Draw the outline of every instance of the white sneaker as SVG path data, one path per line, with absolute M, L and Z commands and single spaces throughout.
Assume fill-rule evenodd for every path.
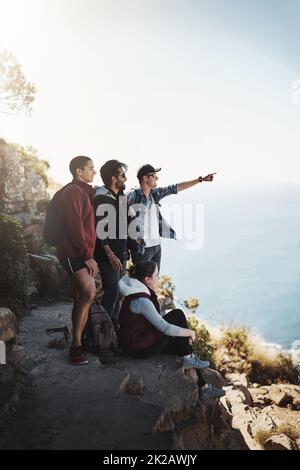
M 183 362 L 182 364 L 184 368 L 189 369 L 194 368 L 201 369 L 209 367 L 210 363 L 209 361 L 203 361 L 197 357 L 193 352 L 190 357 L 183 357 Z

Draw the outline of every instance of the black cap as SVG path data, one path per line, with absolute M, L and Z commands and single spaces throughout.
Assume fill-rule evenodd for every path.
M 155 169 L 152 165 L 148 164 L 145 165 L 144 165 L 138 170 L 137 177 L 140 181 L 142 178 L 142 177 L 147 175 L 151 173 L 156 173 L 162 170 L 159 168 Z

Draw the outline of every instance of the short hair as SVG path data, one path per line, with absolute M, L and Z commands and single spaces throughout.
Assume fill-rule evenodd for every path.
M 84 168 L 91 159 L 90 157 L 82 156 L 77 156 L 70 161 L 69 167 L 71 174 L 72 172 L 73 177 L 76 177 L 76 170 L 79 169 L 83 170 Z
M 111 184 L 111 179 L 112 177 L 117 175 L 117 172 L 119 168 L 123 168 L 125 172 L 126 170 L 127 172 L 128 168 L 127 165 L 119 161 L 114 159 L 115 160 L 110 160 L 108 161 L 101 167 L 100 172 L 101 177 L 105 186 L 110 186 Z

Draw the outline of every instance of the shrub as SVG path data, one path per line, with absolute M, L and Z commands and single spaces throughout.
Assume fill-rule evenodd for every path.
M 299 368 L 293 362 L 291 356 L 287 354 L 279 353 L 274 359 L 270 359 L 267 354 L 263 355 L 262 353 L 257 354 L 255 352 L 250 356 L 249 360 L 251 367 L 249 374 L 249 380 L 252 382 L 256 382 L 265 385 L 270 385 L 273 383 L 281 383 L 285 382 L 287 383 L 298 384 L 300 379 Z
M 214 357 L 217 368 L 224 374 L 232 372 L 245 373 L 251 383 L 258 383 L 262 385 L 269 385 L 273 383 L 280 383 L 284 382 L 298 384 L 300 378 L 299 371 L 299 367 L 294 364 L 290 355 L 271 351 L 263 344 L 262 340 L 252 338 L 248 328 L 244 327 L 237 327 L 233 329 L 223 329 L 221 337 L 216 340 L 213 344 L 215 350 Z
M 241 358 L 245 358 L 249 356 L 252 352 L 253 347 L 249 338 L 249 329 L 243 326 L 239 326 L 232 329 L 223 329 L 223 334 L 219 341 L 218 346 L 227 350 L 229 354 L 237 355 Z
M 166 275 L 161 275 L 157 292 L 159 296 L 160 295 L 164 297 L 173 299 L 174 298 L 175 286 L 172 281 L 172 278 Z
M 35 287 L 32 281 L 30 271 L 30 267 L 26 249 L 26 244 L 24 239 L 22 225 L 14 218 L 0 213 L 0 239 L 1 243 L 0 248 L 0 298 L 1 305 L 13 309 L 16 313 L 20 312 L 35 290 Z
M 272 430 L 261 430 L 256 433 L 254 437 L 255 440 L 263 447 L 266 441 L 267 440 L 273 436 L 283 434 L 287 436 L 294 441 L 295 441 L 299 438 L 299 434 L 295 428 L 293 428 L 287 424 L 283 424 L 278 427 Z
M 213 347 L 212 347 L 210 334 L 205 325 L 201 324 L 199 320 L 197 319 L 195 315 L 191 315 L 188 319 L 189 328 L 195 330 L 195 340 L 193 343 L 193 350 L 200 358 L 204 360 L 209 360 L 214 365 L 213 354 Z
M 196 298 L 192 297 L 184 301 L 184 305 L 192 314 L 196 314 L 198 308 L 200 304 L 199 300 Z

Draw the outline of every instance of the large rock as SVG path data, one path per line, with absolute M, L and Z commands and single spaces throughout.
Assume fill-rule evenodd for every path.
M 272 403 L 271 399 L 268 397 L 268 393 L 269 393 L 267 389 L 260 387 L 262 388 L 249 388 L 248 391 L 251 394 L 253 406 L 257 406 L 261 408 L 266 406 Z
M 251 430 L 251 425 L 256 421 L 258 416 L 255 410 L 248 404 L 248 394 L 243 392 L 246 390 L 236 390 L 232 389 L 227 391 L 225 396 L 221 398 L 220 402 L 221 410 L 221 414 L 224 422 L 238 432 L 239 432 L 249 449 L 257 449 L 258 445 L 253 441 Z
M 228 386 L 228 383 L 221 374 L 221 373 L 217 371 L 210 368 L 204 368 L 202 372 L 202 376 L 205 381 L 215 387 L 220 389 L 223 387 Z
M 238 389 L 232 389 L 227 391 L 226 396 L 229 401 L 231 405 L 231 407 L 235 405 L 235 404 L 239 404 L 241 403 L 247 405 L 250 407 L 254 406 L 253 405 L 253 401 L 251 395 L 246 387 L 241 386 L 240 385 Z
M 268 438 L 264 444 L 264 448 L 267 450 L 297 450 L 297 448 L 294 442 L 294 441 L 284 434 L 280 434 L 270 437 L 269 440 Z
M 277 406 L 284 407 L 293 402 L 293 397 L 287 393 L 278 386 L 275 385 L 270 388 L 269 393 L 269 397 Z
M 39 296 L 44 297 L 58 298 L 65 297 L 72 297 L 70 278 L 58 261 L 57 257 L 50 255 L 35 255 L 29 254 L 32 268 L 35 270 L 39 282 L 38 290 Z
M 241 385 L 245 387 L 249 387 L 249 381 L 247 377 L 244 373 L 240 374 L 236 373 L 228 373 L 230 374 L 226 374 L 226 377 L 230 383 L 237 386 Z
M 18 327 L 16 318 L 13 312 L 7 308 L 1 308 L 0 306 L 0 340 L 4 341 L 5 343 L 11 340 L 15 339 L 18 332 Z
M 300 410 L 300 398 L 294 398 L 293 401 L 292 408 L 295 410 Z
M 277 428 L 277 424 L 275 420 L 270 416 L 266 413 L 262 413 L 251 425 L 251 433 L 254 438 L 256 434 L 261 431 L 266 432 L 275 430 Z

